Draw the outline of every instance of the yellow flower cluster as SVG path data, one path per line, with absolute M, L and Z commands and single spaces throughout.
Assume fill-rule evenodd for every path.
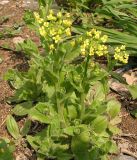
M 114 56 L 115 60 L 117 60 L 123 63 L 128 63 L 129 54 L 126 52 L 126 48 L 125 45 L 120 46 L 122 47 L 116 47 L 115 50 Z
M 34 15 L 36 21 L 38 25 L 39 32 L 42 38 L 43 36 L 49 45 L 49 49 L 52 51 L 55 50 L 58 44 L 59 43 L 63 41 L 63 39 L 70 38 L 71 36 L 71 30 L 72 22 L 71 18 L 70 13 L 65 13 L 59 12 L 56 14 L 52 11 L 54 10 L 50 10 L 49 13 L 45 19 L 42 19 L 39 14 L 35 12 Z M 107 42 L 108 38 L 108 36 L 106 35 L 102 35 L 102 32 L 95 29 L 93 29 L 83 34 L 75 39 L 75 42 L 73 39 L 69 41 L 72 47 L 77 46 L 74 44 L 78 44 L 78 46 L 80 46 L 81 55 L 85 56 L 88 55 L 92 56 L 96 55 L 99 56 L 103 56 L 108 54 L 108 47 L 104 44 Z M 115 48 L 114 58 L 119 61 L 125 63 L 129 62 L 128 61 L 128 58 L 129 56 L 125 50 L 125 46 L 123 45 L 120 47 Z
M 45 20 L 41 18 L 39 14 L 35 12 L 34 15 L 34 16 L 39 28 L 39 31 L 40 35 L 46 39 L 46 41 L 50 42 L 51 45 L 50 45 L 49 49 L 51 50 L 55 49 L 55 45 L 58 43 L 60 43 L 63 39 L 67 37 L 71 37 L 71 29 L 72 21 L 70 15 L 70 13 L 65 13 L 59 12 L 56 14 L 52 11 L 54 10 L 50 10 L 49 13 L 45 19 Z
M 57 19 L 56 15 L 55 17 L 54 14 L 53 10 L 51 10 L 50 9 L 49 14 L 47 17 L 48 20 L 52 21 L 56 21 Z
M 102 32 L 100 31 L 95 30 L 97 29 L 92 29 L 92 30 L 87 32 L 87 36 L 92 37 L 94 39 L 99 40 L 104 43 L 107 42 L 108 38 L 108 36 L 106 35 L 101 36 Z
M 85 37 L 84 40 L 81 36 L 79 39 L 80 42 L 82 42 L 81 47 L 81 53 L 84 57 L 87 53 L 88 54 L 91 56 L 95 55 L 102 56 L 107 54 L 108 53 L 108 49 L 106 45 L 102 44 L 106 42 L 108 38 L 107 35 L 103 35 L 102 37 L 101 33 L 102 35 L 101 31 L 97 31 L 96 29 L 92 29 L 92 30 L 87 32 Z
M 44 21 L 41 17 L 40 19 L 40 15 L 36 12 L 34 12 L 34 16 L 36 20 L 39 24 L 43 23 Z

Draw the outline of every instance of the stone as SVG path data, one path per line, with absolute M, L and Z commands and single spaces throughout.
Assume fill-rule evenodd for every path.
M 24 42 L 24 39 L 21 37 L 16 37 L 14 38 L 13 39 L 13 43 L 16 44 Z
M 0 58 L 0 65 L 3 61 L 3 59 L 1 55 Z
M 38 0 L 23 0 L 23 2 L 22 7 L 26 9 L 37 10 L 39 6 L 38 4 Z M 60 8 L 59 7 L 56 3 L 55 1 L 54 1 L 51 7 L 51 8 L 56 10 Z
M 118 93 L 124 96 L 124 95 L 127 96 L 128 94 L 128 90 L 125 86 L 125 85 L 121 83 L 114 79 L 110 79 L 109 81 L 109 85 L 111 88 L 112 89 Z
M 16 160 L 30 160 L 22 153 L 18 153 L 20 154 L 16 156 Z
M 113 160 L 137 160 L 135 158 L 127 155 L 122 154 L 120 155 Z
M 38 1 L 34 0 L 23 0 L 23 2 L 22 7 L 26 9 L 29 9 L 34 10 L 38 9 Z
M 5 4 L 9 3 L 9 0 L 2 0 L 0 3 L 1 5 L 5 5 Z

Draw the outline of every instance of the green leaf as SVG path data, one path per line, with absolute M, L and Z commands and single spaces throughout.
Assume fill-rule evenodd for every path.
M 12 111 L 13 113 L 14 114 L 18 116 L 22 116 L 27 115 L 29 111 L 32 107 L 32 102 L 25 102 L 18 104 L 14 107 Z
M 47 81 L 49 84 L 53 84 L 57 83 L 58 79 L 58 78 L 55 73 L 51 70 L 47 70 L 46 68 L 45 73 L 45 77 Z
M 87 131 L 83 131 L 85 132 L 80 133 L 80 135 L 75 135 L 77 136 L 72 137 L 71 146 L 71 148 L 75 156 L 76 160 L 85 160 L 83 159 L 87 160 L 91 160 L 89 158 L 89 154 L 88 149 L 90 140 L 89 136 L 89 132 Z
M 115 135 L 118 134 L 122 133 L 121 132 L 121 130 L 115 126 L 110 124 L 109 123 L 109 127 L 108 128 L 111 133 Z
M 118 114 L 120 111 L 121 106 L 119 102 L 115 100 L 110 100 L 107 104 L 107 111 L 108 113 L 111 118 L 115 118 Z
M 28 143 L 36 150 L 38 149 L 39 145 L 36 143 L 37 139 L 38 138 L 28 135 L 27 138 Z
M 46 112 L 50 113 L 49 112 L 48 105 L 45 103 L 38 103 L 36 106 L 29 111 L 29 115 L 31 119 L 39 121 L 39 122 L 48 124 L 52 123 L 53 117 L 51 117 L 55 115 L 49 116 L 51 115 L 46 115 Z
M 4 80 L 13 80 L 15 76 L 15 71 L 13 69 L 9 69 L 7 73 L 6 71 L 6 74 L 4 76 Z
M 104 101 L 105 97 L 105 93 L 103 84 L 100 82 L 96 81 L 91 88 L 88 94 L 90 95 L 89 99 L 89 103 L 90 102 L 94 101 L 92 100 L 97 101 Z
M 30 129 L 31 125 L 31 120 L 27 119 L 25 122 L 24 126 L 23 127 L 20 132 L 21 132 L 22 137 L 23 136 L 26 136 L 28 133 Z
M 130 112 L 132 116 L 135 116 L 133 117 L 137 118 L 137 109 L 134 110 Z
M 105 131 L 106 127 L 107 129 L 108 123 L 107 118 L 104 116 L 98 116 L 91 124 L 91 125 L 93 128 L 94 132 L 99 133 L 103 133 L 101 132 Z
M 69 126 L 71 127 L 64 128 L 63 131 L 65 134 L 72 136 L 74 136 L 74 126 Z
M 15 139 L 19 139 L 21 136 L 19 132 L 19 129 L 17 124 L 14 118 L 12 117 L 14 116 L 8 115 L 6 121 L 7 128 L 9 132 Z
M 73 50 L 72 51 L 71 50 L 67 53 L 67 55 L 65 56 L 65 61 L 71 61 L 74 60 L 75 58 L 79 56 L 79 53 L 80 53 L 78 48 L 77 48 Z M 70 46 L 71 48 L 72 46 Z M 70 51 L 71 51 L 71 52 Z
M 118 149 L 115 143 L 111 141 L 107 141 L 106 143 L 101 146 L 101 147 L 105 153 L 105 154 L 110 153 L 115 153 L 119 150 Z
M 134 100 L 137 98 L 137 85 L 130 85 L 132 86 L 127 86 L 128 89 Z
M 126 80 L 119 74 L 115 72 L 111 71 L 113 72 L 110 72 L 110 74 L 112 77 L 113 78 L 119 81 L 120 83 L 127 84 Z
M 10 143 L 8 143 L 4 140 L 6 139 L 0 139 L 0 160 L 14 160 L 13 157 L 13 152 L 15 149 L 14 145 Z
M 71 119 L 76 119 L 78 114 L 75 106 L 73 105 L 68 105 L 67 108 L 68 113 L 68 117 Z
M 16 48 L 18 51 L 22 51 L 27 55 L 31 56 L 37 54 L 39 54 L 39 50 L 36 44 L 30 39 L 27 40 L 22 43 L 18 43 L 16 47 Z

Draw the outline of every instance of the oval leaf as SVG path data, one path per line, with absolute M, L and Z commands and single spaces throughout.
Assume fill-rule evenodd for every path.
M 106 117 L 102 116 L 98 116 L 92 123 L 92 126 L 95 132 L 97 133 L 101 133 L 107 128 L 108 122 Z
M 14 107 L 12 111 L 15 115 L 20 116 L 24 116 L 24 115 L 28 114 L 28 113 L 32 106 L 32 102 L 22 102 L 24 103 L 18 104 Z
M 110 100 L 112 101 L 109 101 L 107 105 L 107 109 L 108 113 L 111 118 L 115 118 L 118 114 L 120 111 L 121 106 L 119 102 L 115 100 Z
M 7 118 L 6 122 L 7 128 L 10 134 L 16 139 L 20 138 L 20 135 L 18 126 L 14 118 L 12 117 L 14 116 L 8 115 Z
M 21 130 L 21 135 L 24 136 L 28 134 L 26 133 L 28 133 L 31 126 L 31 120 L 27 119 L 22 129 Z

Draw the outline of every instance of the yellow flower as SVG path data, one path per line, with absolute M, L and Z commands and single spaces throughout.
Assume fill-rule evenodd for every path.
M 49 12 L 52 16 L 54 13 L 52 9 L 50 9 Z
M 123 44 L 120 48 L 121 50 L 125 50 L 126 48 L 125 44 L 124 46 Z
M 73 41 L 70 42 L 70 43 L 74 48 L 75 43 L 74 39 Z
M 67 36 L 71 36 L 71 29 L 69 28 L 67 28 L 66 31 L 65 31 Z
M 57 33 L 56 32 L 55 29 L 51 29 L 50 31 L 50 35 L 53 36 Z
M 46 27 L 49 27 L 49 22 L 44 22 L 44 24 L 42 24 Z
M 95 34 L 95 39 L 99 39 L 101 34 L 101 31 L 97 31 L 93 34 Z
M 95 67 L 95 62 L 93 60 L 90 64 L 91 67 Z
M 104 50 L 104 46 L 103 45 L 99 45 L 98 48 L 99 51 L 103 51 Z
M 70 20 L 63 20 L 63 24 L 66 26 L 70 27 L 72 25 L 72 21 Z
M 70 18 L 70 13 L 66 13 L 65 16 L 68 18 Z
M 104 50 L 107 50 L 108 49 L 106 45 L 102 45 Z
M 119 48 L 120 47 L 116 47 L 114 55 L 115 60 L 117 60 L 123 63 L 128 63 L 129 54 L 125 51 L 125 45 L 123 45 Z
M 89 46 L 89 39 L 86 39 L 84 42 L 84 46 L 86 47 Z
M 105 35 L 101 37 L 101 41 L 104 43 L 107 42 L 108 38 L 108 37 L 109 36 Z
M 58 12 L 57 15 L 58 18 L 61 18 L 62 17 L 62 13 L 60 12 Z
M 46 32 L 43 26 L 39 28 L 39 32 L 41 36 L 46 36 L 47 33 Z
M 55 48 L 55 47 L 52 43 L 50 46 L 51 51 L 52 50 L 56 49 Z
M 92 36 L 92 32 L 90 31 L 89 31 L 85 34 L 88 34 L 86 35 L 91 37 Z
M 44 21 L 44 19 L 40 18 L 37 19 L 37 20 L 39 24 L 43 23 Z
M 57 35 L 54 37 L 52 38 L 56 41 L 54 42 L 57 43 L 61 40 L 61 37 L 58 35 Z
M 99 56 L 103 56 L 103 51 L 96 51 L 96 54 Z
M 94 54 L 94 48 L 92 47 L 90 47 L 89 54 L 91 56 L 95 55 Z
M 96 29 L 92 29 L 90 32 L 92 33 L 90 34 L 95 34 L 97 32 Z
M 56 21 L 57 18 L 51 14 L 50 13 L 47 17 L 47 19 L 53 21 L 51 20 Z
M 34 16 L 37 22 L 40 24 L 44 21 L 41 17 L 40 19 L 40 15 L 36 12 L 34 12 Z
M 115 52 L 120 53 L 120 51 L 121 51 L 119 47 L 116 47 L 115 50 Z
M 82 42 L 83 38 L 81 37 L 79 37 L 78 40 L 78 42 Z
M 58 32 L 59 36 L 60 35 L 63 33 L 62 29 L 59 29 Z
M 82 45 L 81 48 L 81 53 L 84 57 L 86 53 L 86 51 L 85 46 Z
M 37 19 L 41 18 L 40 17 L 38 13 L 36 12 L 34 12 L 34 17 Z

